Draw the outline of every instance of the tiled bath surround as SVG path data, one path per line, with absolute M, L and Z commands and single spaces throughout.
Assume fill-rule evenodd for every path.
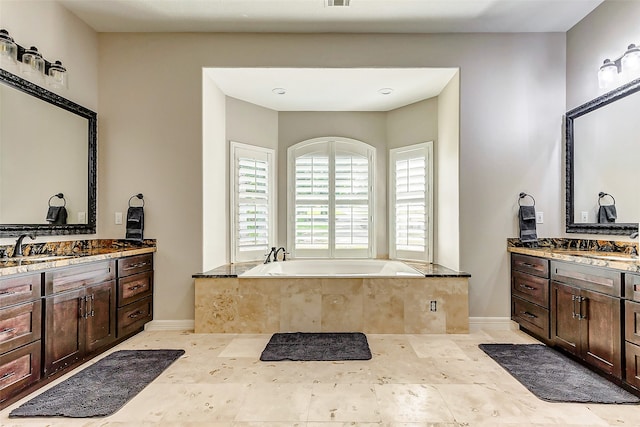
M 467 333 L 469 328 L 468 315 L 468 274 L 455 272 L 445 268 L 423 265 L 427 272 L 424 278 L 248 278 L 237 277 L 238 272 L 244 271 L 249 266 L 225 266 L 200 275 L 195 275 L 195 333 L 263 333 L 286 332 L 335 332 L 358 331 L 369 333 L 393 334 L 402 333 Z

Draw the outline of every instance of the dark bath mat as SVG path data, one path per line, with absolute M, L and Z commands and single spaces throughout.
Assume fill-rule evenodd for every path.
M 262 353 L 260 360 L 265 361 L 330 361 L 353 360 L 368 360 L 372 357 L 365 334 L 360 333 L 276 333 L 272 337 Z
M 611 403 L 639 403 L 640 399 L 585 367 L 545 345 L 537 344 L 480 344 L 479 347 L 535 395 L 542 400 L 553 402 Z
M 113 414 L 157 377 L 170 365 L 183 354 L 185 350 L 121 350 L 113 353 L 84 369 L 66 380 L 28 401 L 11 412 L 8 417 L 69 417 L 73 418 L 102 417 Z

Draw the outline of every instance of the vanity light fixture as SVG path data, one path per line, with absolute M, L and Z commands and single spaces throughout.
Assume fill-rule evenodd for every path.
M 383 95 L 390 95 L 393 91 L 393 89 L 391 88 L 382 88 L 378 90 L 379 93 Z
M 67 75 L 67 71 L 60 61 L 51 62 L 45 59 L 34 45 L 29 48 L 25 48 L 15 42 L 6 29 L 0 29 L 0 65 L 8 71 L 19 70 L 27 76 L 36 80 L 43 79 L 50 87 L 58 89 L 68 87 Z
M 620 84 L 629 82 L 640 77 L 640 49 L 634 44 L 629 44 L 624 54 L 615 60 L 605 59 L 598 72 L 598 82 L 601 89 L 616 87 Z
M 272 89 L 273 94 L 282 95 L 286 94 L 286 89 L 277 87 L 279 88 L 277 88 Z

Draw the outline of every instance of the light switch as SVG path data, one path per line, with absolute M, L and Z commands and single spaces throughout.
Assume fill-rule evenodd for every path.
M 581 222 L 584 223 L 588 223 L 588 212 L 586 211 L 582 211 L 581 214 Z
M 536 222 L 537 224 L 541 224 L 544 223 L 544 216 L 543 212 L 540 212 L 536 211 Z
M 123 222 L 123 213 L 121 212 L 115 212 L 115 224 L 122 224 Z

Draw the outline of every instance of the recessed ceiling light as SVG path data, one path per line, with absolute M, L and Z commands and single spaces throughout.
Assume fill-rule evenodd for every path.
M 278 95 L 282 95 L 286 94 L 286 89 L 282 88 L 276 88 L 272 89 L 272 92 Z
M 328 7 L 337 6 L 349 6 L 350 4 L 350 0 L 327 0 L 327 5 Z
M 393 91 L 393 89 L 391 88 L 382 88 L 378 90 L 379 93 L 383 95 L 388 95 L 392 93 Z

